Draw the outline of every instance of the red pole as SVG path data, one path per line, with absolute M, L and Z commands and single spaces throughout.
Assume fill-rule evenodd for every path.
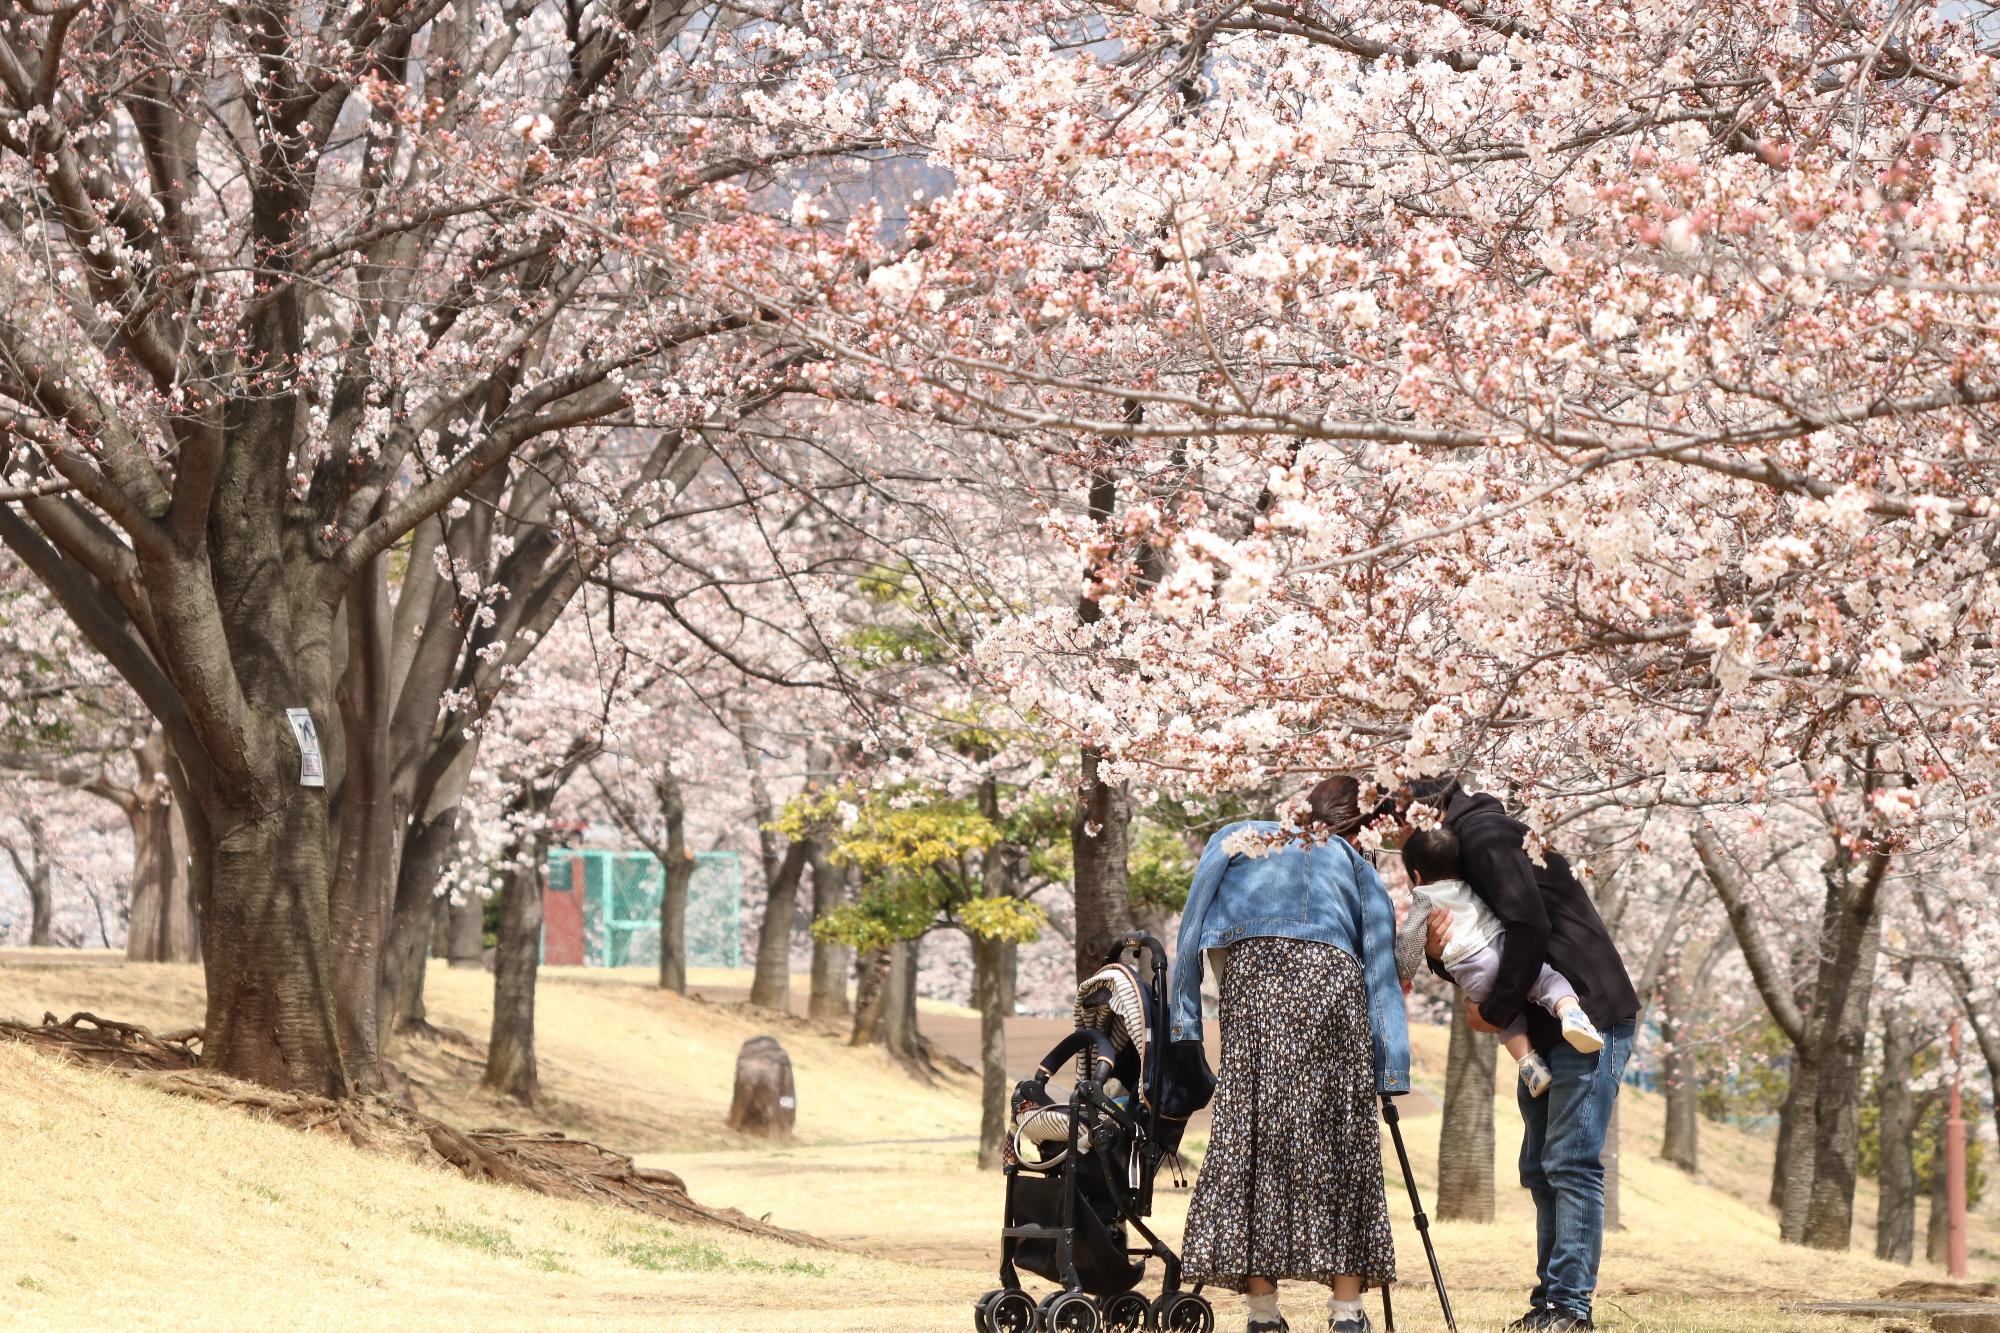
M 1967 1253 L 1966 1136 L 1962 1112 L 1961 1081 L 1958 1066 L 1961 1047 L 1960 1019 L 1953 1018 L 1949 1038 L 1953 1069 L 1948 1095 L 1945 1147 L 1948 1219 L 1947 1240 L 1947 1270 L 1952 1278 L 1964 1278 L 1968 1273 Z

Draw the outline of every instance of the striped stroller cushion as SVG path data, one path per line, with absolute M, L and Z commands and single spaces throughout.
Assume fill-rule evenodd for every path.
M 1030 1111 L 1018 1120 L 1014 1136 L 1014 1152 L 1016 1160 L 1024 1169 L 1040 1172 L 1051 1171 L 1059 1167 L 1067 1155 L 1070 1121 L 1070 1107 L 1058 1105 L 1050 1105 Z M 1080 1134 L 1079 1148 L 1087 1150 L 1087 1139 Z

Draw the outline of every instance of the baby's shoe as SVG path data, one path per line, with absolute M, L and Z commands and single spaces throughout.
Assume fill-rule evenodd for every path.
M 1583 1053 L 1593 1053 L 1603 1049 L 1604 1039 L 1579 1004 L 1573 1004 L 1566 1007 L 1561 1016 L 1561 1028 L 1564 1039 L 1573 1048 Z
M 1537 1052 L 1531 1051 L 1520 1060 L 1519 1075 L 1531 1098 L 1539 1098 L 1546 1094 L 1553 1081 L 1552 1072 L 1544 1059 Z

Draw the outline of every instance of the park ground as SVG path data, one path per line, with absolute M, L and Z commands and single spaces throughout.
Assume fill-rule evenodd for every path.
M 445 1035 L 395 1052 L 425 1110 L 459 1124 L 554 1128 L 590 1137 L 684 1176 L 694 1197 L 824 1238 L 831 1248 L 806 1249 L 478 1183 L 178 1098 L 0 1043 L 0 1211 L 0 1329 L 540 1330 L 570 1325 L 611 1330 L 965 1330 L 997 1256 L 999 1178 L 976 1170 L 974 1080 L 949 1069 L 921 1083 L 877 1052 L 847 1048 L 834 1032 L 740 1008 L 741 976 L 704 972 L 693 980 L 706 999 L 662 994 L 640 972 L 545 971 L 538 1009 L 539 1054 L 547 1100 L 532 1112 L 485 1097 L 476 1087 L 492 979 L 437 967 L 430 976 L 431 1017 Z M 1662 1119 L 1658 1099 L 1629 1089 L 1622 1111 L 1624 1228 L 1607 1243 L 1599 1323 L 1612 1329 L 1753 1332 L 1915 1329 L 1917 1325 L 1801 1314 L 1800 1302 L 1872 1298 L 1902 1281 L 1943 1275 L 1872 1258 L 1873 1193 L 1863 1185 L 1852 1253 L 1836 1254 L 1779 1246 L 1773 1214 L 1761 1204 L 1772 1159 L 1766 1138 L 1705 1124 L 1701 1180 L 1655 1161 Z M 0 957 L 0 1017 L 84 1011 L 170 1030 L 200 1021 L 199 969 L 14 952 Z M 1500 1213 L 1494 1224 L 1438 1223 L 1434 1232 L 1463 1329 L 1492 1329 L 1519 1312 L 1532 1264 L 1531 1215 L 1509 1172 L 1519 1122 L 1508 1094 L 1498 1104 Z M 794 1059 L 800 1104 L 797 1140 L 781 1148 L 742 1139 L 725 1125 L 735 1051 L 745 1039 L 770 1031 Z M 1405 1129 L 1427 1197 L 1433 1177 L 1445 1033 L 1416 1032 L 1417 1085 Z M 1442 1329 L 1406 1205 L 1392 1188 L 1403 1277 L 1397 1324 L 1407 1330 Z M 1974 1279 L 2000 1279 L 2000 1224 L 1976 1217 Z M 947 1050 L 965 1041 L 974 1021 L 966 1011 L 928 1005 L 924 1022 Z M 1158 1216 L 1168 1239 L 1178 1238 L 1188 1195 L 1163 1181 Z M 1010 1057 L 1024 1067 L 1041 1053 L 1050 1025 L 1023 1023 Z M 1286 1302 L 1295 1328 L 1321 1327 L 1314 1294 L 1298 1290 Z

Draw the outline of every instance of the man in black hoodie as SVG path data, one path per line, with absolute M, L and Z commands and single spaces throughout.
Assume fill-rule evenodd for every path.
M 1528 1330 L 1589 1330 L 1603 1233 L 1603 1144 L 1632 1040 L 1639 1003 L 1626 968 L 1594 905 L 1563 857 L 1547 850 L 1538 867 L 1523 849 L 1527 830 L 1491 795 L 1470 793 L 1452 779 L 1428 779 L 1408 785 L 1399 809 L 1406 824 L 1409 804 L 1422 801 L 1459 840 L 1464 878 L 1506 926 L 1495 987 L 1482 1003 L 1467 1002 L 1468 1021 L 1477 1030 L 1497 1033 L 1525 1014 L 1529 1038 L 1554 1075 L 1547 1095 L 1536 1099 L 1522 1090 L 1518 1098 L 1525 1127 L 1519 1174 L 1537 1209 L 1537 1280 L 1528 1313 L 1508 1328 Z M 1570 980 L 1586 1013 L 1606 1039 L 1602 1050 L 1585 1055 L 1563 1041 L 1557 1020 L 1527 998 L 1544 962 Z M 1433 913 L 1427 948 L 1431 968 L 1439 973 L 1449 913 Z

